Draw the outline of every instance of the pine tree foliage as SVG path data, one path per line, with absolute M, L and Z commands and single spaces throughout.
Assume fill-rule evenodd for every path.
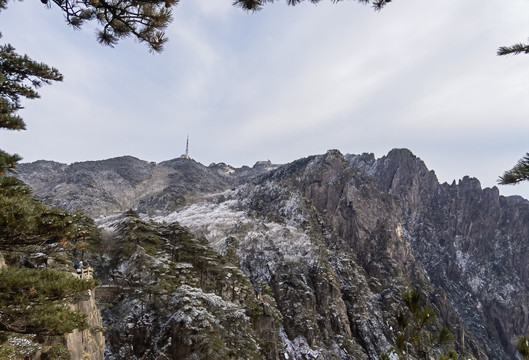
M 120 39 L 132 36 L 140 42 L 146 43 L 151 51 L 158 52 L 162 51 L 164 45 L 167 40 L 164 33 L 165 29 L 172 19 L 171 7 L 178 4 L 180 0 L 137 0 L 133 1 L 115 0 L 52 0 L 65 14 L 67 23 L 75 28 L 82 26 L 85 22 L 93 20 L 98 22 L 100 26 L 97 34 L 99 42 L 105 45 L 114 46 Z M 258 11 L 267 3 L 272 3 L 274 0 L 235 0 L 233 5 L 251 11 Z M 375 8 L 379 9 L 392 0 L 356 0 L 362 3 L 371 3 Z M 288 5 L 295 5 L 304 0 L 287 0 Z M 310 0 L 313 4 L 321 0 Z
M 34 99 L 40 97 L 36 90 L 44 84 L 49 84 L 53 81 L 62 81 L 63 77 L 58 70 L 45 64 L 37 62 L 31 59 L 26 55 L 21 56 L 15 52 L 15 48 L 9 44 L 0 45 L 0 127 L 13 130 L 25 130 L 25 125 L 22 119 L 14 113 L 22 108 L 21 103 L 21 98 Z
M 83 281 L 66 272 L 48 269 L 8 268 L 0 270 L 0 333 L 60 335 L 73 330 L 86 328 L 87 324 L 86 315 L 70 309 L 69 302 L 97 284 L 93 281 Z M 59 249 L 75 248 L 87 241 L 98 237 L 98 232 L 91 219 L 79 213 L 71 213 L 58 209 L 53 209 L 34 199 L 28 186 L 18 179 L 6 175 L 15 168 L 20 157 L 0 150 L 0 251 L 9 253 L 26 252 L 33 248 L 40 252 L 50 250 L 49 244 L 60 244 Z M 21 102 L 22 98 L 33 99 L 40 97 L 36 90 L 44 84 L 63 80 L 58 70 L 16 53 L 14 47 L 7 45 L 0 45 L 0 128 L 11 130 L 25 130 L 25 123 L 17 113 L 22 107 Z M 0 340 L 0 353 L 9 353 L 9 348 L 4 346 L 5 339 Z M 6 0 L 0 0 L 0 10 L 6 7 Z
M 463 358 L 457 354 L 454 350 L 449 350 L 448 352 L 441 355 L 439 359 L 440 360 L 458 360 Z M 468 359 L 470 360 L 470 358 Z
M 98 40 L 101 44 L 113 46 L 121 39 L 131 36 L 135 38 L 140 42 L 146 43 L 152 52 L 161 52 L 167 40 L 164 31 L 172 19 L 171 7 L 178 4 L 180 0 L 137 0 L 133 1 L 127 0 L 52 0 L 65 14 L 67 23 L 75 28 L 82 26 L 85 22 L 93 20 L 99 23 L 100 27 L 97 33 Z M 251 11 L 258 11 L 267 3 L 272 3 L 274 0 L 235 0 L 233 5 Z M 376 9 L 380 9 L 391 0 L 356 0 L 362 3 L 371 3 Z M 295 5 L 304 0 L 287 0 L 288 5 Z M 309 0 L 313 3 L 317 3 L 321 0 Z M 43 0 L 46 4 L 49 0 Z M 337 2 L 342 0 L 333 0 Z
M 133 1 L 113 0 L 52 0 L 64 13 L 68 24 L 75 28 L 79 28 L 87 21 L 95 20 L 100 26 L 97 33 L 98 41 L 105 45 L 114 46 L 120 39 L 133 36 L 140 42 L 145 42 L 153 52 L 161 52 L 166 39 L 164 30 L 171 20 L 171 7 L 177 4 L 179 0 L 137 0 Z M 47 0 L 43 0 L 46 4 Z
M 273 3 L 275 0 L 236 0 L 233 2 L 234 6 L 239 7 L 246 10 L 255 11 L 261 10 L 263 6 L 267 3 Z M 379 10 L 392 0 L 356 0 L 359 2 L 365 4 L 371 4 L 375 9 Z M 287 4 L 293 6 L 299 4 L 305 0 L 286 0 Z M 320 2 L 322 0 L 309 0 L 310 2 L 315 4 Z M 332 0 L 334 4 L 343 0 Z
M 518 338 L 517 347 L 517 349 L 519 353 L 523 358 L 524 359 L 529 359 L 529 337 L 525 336 L 522 336 Z
M 53 243 L 59 243 L 64 247 L 74 249 L 89 241 L 97 241 L 99 234 L 92 220 L 82 213 L 74 213 L 48 207 L 32 197 L 29 187 L 17 178 L 12 177 L 0 176 L 0 250 L 12 250 L 21 246 L 34 245 L 41 245 Z
M 87 327 L 87 316 L 71 309 L 69 304 L 83 299 L 83 294 L 97 285 L 95 280 L 82 280 L 74 276 L 68 271 L 37 268 L 19 268 L 13 266 L 0 270 L 0 334 L 40 334 L 48 336 L 58 336 L 76 329 L 83 329 Z M 21 254 L 41 253 L 56 254 L 67 259 L 69 250 L 75 251 L 83 242 L 98 241 L 98 231 L 92 220 L 83 214 L 67 212 L 63 210 L 50 208 L 34 198 L 28 186 L 15 177 L 0 176 L 0 252 L 15 258 Z M 10 348 L 0 336 L 0 354 L 8 352 Z M 14 261 L 12 265 L 20 265 L 21 261 Z
M 79 28 L 87 21 L 95 21 L 99 23 L 100 27 L 97 32 L 97 38 L 100 43 L 114 47 L 122 38 L 133 37 L 139 41 L 146 43 L 150 50 L 154 52 L 161 52 L 167 40 L 164 31 L 172 19 L 171 7 L 178 4 L 180 0 L 51 0 L 65 13 L 66 23 L 75 28 Z M 268 3 L 273 3 L 275 0 L 234 0 L 233 5 L 249 11 L 259 11 Z M 496 51 L 499 56 L 513 54 L 529 53 L 529 44 L 519 43 L 512 46 L 502 46 Z M 370 4 L 377 10 L 381 9 L 392 0 L 356 0 L 364 4 Z M 293 6 L 306 0 L 286 0 L 287 4 Z M 0 0 L 0 10 L 7 8 L 7 0 Z M 322 0 L 307 0 L 315 4 Z M 45 4 L 49 5 L 49 0 L 40 0 Z M 331 0 L 334 4 L 344 0 Z
M 526 156 L 519 160 L 517 164 L 510 170 L 506 171 L 499 179 L 499 184 L 503 185 L 508 184 L 516 184 L 525 181 L 529 180 L 529 153 L 527 153 Z
M 14 154 L 10 154 L 0 150 L 0 176 L 5 174 L 6 172 L 10 172 L 14 170 L 15 169 L 17 164 L 21 159 L 20 155 Z
M 11 268 L 7 268 L 0 271 L 0 330 L 12 332 L 32 334 L 60 335 L 76 329 L 83 329 L 87 327 L 86 315 L 76 311 L 71 310 L 66 302 L 67 299 L 73 299 L 76 294 L 93 288 L 97 283 L 93 280 L 81 280 L 65 272 L 47 269 Z
M 25 130 L 25 124 L 21 117 L 16 112 L 22 108 L 21 103 L 21 98 L 34 99 L 40 97 L 36 90 L 44 84 L 49 84 L 53 81 L 62 81 L 62 76 L 58 70 L 45 64 L 37 62 L 31 59 L 27 55 L 21 56 L 15 52 L 15 48 L 8 44 L 0 45 L 0 128 L 12 130 Z M 15 154 L 10 154 L 0 150 L 0 176 L 5 175 L 9 171 L 13 171 L 21 157 Z M 0 2 L 0 9 L 5 7 L 5 2 Z
M 395 347 L 393 351 L 398 355 L 399 359 L 409 359 L 410 352 L 416 351 L 418 358 L 428 360 L 432 357 L 435 348 L 448 348 L 453 342 L 455 337 L 451 331 L 445 326 L 439 327 L 435 325 L 437 320 L 437 315 L 434 309 L 425 304 L 422 293 L 418 288 L 412 288 L 404 293 L 401 297 L 406 307 L 396 312 L 395 317 L 397 327 L 397 331 L 395 335 Z M 445 359 L 457 358 L 457 354 L 452 350 L 448 350 L 450 351 L 439 354 L 440 358 Z
M 503 46 L 498 49 L 497 54 L 497 55 L 501 56 L 508 55 L 529 54 L 529 44 L 519 43 L 511 46 Z
M 65 16 L 66 21 L 71 27 L 78 28 L 82 26 L 88 21 L 94 21 L 98 23 L 97 38 L 100 43 L 114 47 L 121 39 L 132 37 L 148 46 L 149 50 L 155 52 L 161 52 L 167 40 L 164 32 L 172 18 L 172 7 L 178 4 L 180 0 L 54 0 L 50 2 L 61 8 Z M 273 3 L 275 0 L 234 0 L 232 5 L 251 11 L 258 11 L 267 3 Z M 371 4 L 377 11 L 392 0 L 356 0 L 364 4 Z M 287 4 L 293 6 L 305 0 L 286 0 Z M 6 8 L 7 0 L 0 0 L 0 10 Z M 40 0 L 49 6 L 50 0 Z M 308 0 L 313 3 L 317 3 L 321 0 Z M 343 0 L 331 0 L 335 3 Z

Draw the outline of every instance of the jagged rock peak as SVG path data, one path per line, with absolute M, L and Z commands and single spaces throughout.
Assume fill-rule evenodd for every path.
M 316 163 L 322 163 L 320 162 L 330 163 L 337 160 L 339 161 L 343 161 L 344 160 L 344 156 L 339 150 L 335 149 L 330 149 L 324 154 L 315 156 L 313 161 Z
M 385 156 L 375 160 L 374 155 L 365 153 L 361 155 L 347 155 L 346 159 L 351 166 L 362 170 L 367 174 L 374 177 L 381 189 L 391 194 L 402 198 L 406 198 L 416 206 L 421 200 L 421 194 L 429 193 L 434 194 L 439 184 L 437 177 L 434 171 L 427 168 L 423 160 L 416 156 L 408 149 L 393 149 Z
M 363 170 L 367 172 L 369 168 L 370 170 L 375 163 L 376 159 L 374 153 L 362 153 L 361 155 L 347 154 L 345 156 L 346 161 L 352 166 Z
M 419 172 L 429 171 L 423 161 L 409 150 L 404 148 L 391 149 L 388 154 L 376 160 L 374 153 L 364 153 L 360 155 L 348 154 L 345 157 L 349 164 L 354 167 L 359 168 L 370 174 L 374 173 L 378 167 L 382 166 L 386 171 L 390 170 L 394 172 L 398 169 L 404 167 L 411 171 L 412 170 L 419 170 Z
M 387 155 L 382 157 L 377 161 L 384 165 L 383 166 L 386 170 L 395 173 L 398 171 L 405 171 L 415 175 L 421 176 L 428 176 L 427 174 L 433 175 L 435 178 L 435 173 L 432 169 L 431 172 L 426 166 L 423 160 L 413 154 L 410 150 L 406 149 L 392 149 Z
M 463 179 L 459 180 L 458 185 L 461 188 L 467 190 L 481 191 L 482 190 L 480 181 L 477 179 L 472 177 L 466 176 L 464 176 Z M 494 188 L 498 189 L 495 187 L 494 187 Z
M 280 165 L 274 164 L 269 160 L 265 160 L 267 161 L 257 161 L 252 168 L 252 169 L 256 169 L 269 171 L 274 169 L 278 167 Z
M 235 172 L 235 168 L 223 162 L 219 163 L 213 163 L 208 166 L 208 168 L 213 169 L 222 174 L 222 173 L 227 174 L 231 174 Z

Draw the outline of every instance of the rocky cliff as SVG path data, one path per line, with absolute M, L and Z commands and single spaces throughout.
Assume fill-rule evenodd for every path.
M 19 360 L 35 360 L 102 359 L 104 344 L 99 310 L 94 301 L 93 290 L 99 283 L 89 276 L 81 276 L 74 269 L 75 260 L 81 259 L 87 247 L 99 243 L 99 231 L 95 226 L 93 220 L 80 213 L 70 213 L 62 209 L 53 209 L 37 200 L 27 185 L 12 176 L 0 176 L 0 359 Z
M 428 171 L 425 165 L 405 150 L 395 150 L 379 160 L 365 162 L 361 167 L 375 178 L 380 188 L 396 197 L 405 211 L 402 217 L 403 227 L 414 253 L 426 272 L 433 286 L 441 288 L 466 326 L 480 341 L 489 358 L 512 358 L 516 354 L 512 345 L 516 335 L 525 333 L 529 324 L 526 302 L 528 291 L 526 249 L 529 232 L 529 202 L 519 197 L 500 197 L 497 188 L 482 189 L 478 180 L 465 177 L 456 184 L 438 184 L 433 173 Z M 350 156 L 349 160 L 353 165 L 358 160 Z
M 80 280 L 76 273 L 70 273 L 73 262 L 69 259 L 66 251 L 58 251 L 50 246 L 38 246 L 40 247 L 27 246 L 19 252 L 2 250 L 7 254 L 7 265 L 4 256 L 0 254 L 0 273 L 4 295 L 15 299 L 2 310 L 0 316 L 1 324 L 0 359 L 16 360 L 104 360 L 105 342 L 100 311 L 95 300 L 95 284 L 81 287 L 73 296 L 69 294 L 64 295 L 64 287 L 73 281 L 89 281 L 91 276 Z M 81 319 L 86 319 L 81 328 L 77 328 L 72 322 L 72 316 L 56 309 L 68 308 Z M 16 285 L 8 283 L 13 281 L 6 274 L 15 272 L 24 268 L 23 276 L 15 279 Z M 31 311 L 30 320 L 24 318 L 24 311 Z M 35 274 L 45 274 L 32 281 Z M 9 311 L 13 310 L 18 314 L 14 316 Z M 73 285 L 76 289 L 80 288 L 78 283 Z M 21 297 L 31 299 L 25 302 Z M 54 330 L 54 324 L 58 324 L 57 330 Z M 26 288 L 31 292 L 28 296 Z
M 381 359 L 385 354 L 395 358 L 403 345 L 410 358 L 440 357 L 448 348 L 436 340 L 437 331 L 446 325 L 455 336 L 450 348 L 470 359 L 515 359 L 515 337 L 528 332 L 528 287 L 526 254 L 529 231 L 529 202 L 521 197 L 501 197 L 496 188 L 482 190 L 478 180 L 465 177 L 457 183 L 439 184 L 434 172 L 408 150 L 397 149 L 377 160 L 372 154 L 344 155 L 335 150 L 280 166 L 260 162 L 252 168 L 235 169 L 222 163 L 206 167 L 186 158 L 155 164 L 128 157 L 69 165 L 41 161 L 20 167 L 20 177 L 30 184 L 38 194 L 52 204 L 82 209 L 97 217 L 106 239 L 93 255 L 98 260 L 99 276 L 105 284 L 107 296 L 100 299 L 108 346 L 107 359 L 210 358 L 213 352 L 218 358 L 315 359 Z M 426 353 L 424 343 L 415 343 L 401 327 L 402 316 L 414 315 L 404 295 L 411 288 L 418 289 L 435 320 L 425 327 L 432 341 Z M 139 214 L 110 215 L 133 207 Z M 243 332 L 235 333 L 228 324 L 235 324 Z
M 103 360 L 105 349 L 105 339 L 103 335 L 103 327 L 101 315 L 95 299 L 95 288 L 89 291 L 88 299 L 76 303 L 71 305 L 72 309 L 87 315 L 88 328 L 84 330 L 80 330 L 76 329 L 71 333 L 66 334 L 66 345 L 69 351 L 71 360 Z

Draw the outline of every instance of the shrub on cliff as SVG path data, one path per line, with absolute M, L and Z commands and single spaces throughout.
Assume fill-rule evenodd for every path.
M 0 330 L 21 333 L 53 335 L 59 335 L 70 332 L 74 329 L 83 329 L 87 327 L 86 315 L 70 309 L 68 305 L 68 300 L 74 300 L 79 294 L 96 286 L 96 281 L 79 279 L 66 272 L 49 269 L 5 268 L 0 271 Z

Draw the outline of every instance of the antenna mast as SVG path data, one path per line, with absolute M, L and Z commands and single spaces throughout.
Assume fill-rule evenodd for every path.
M 189 154 L 189 135 L 187 135 L 186 148 L 185 154 L 181 155 L 180 158 L 186 159 L 190 159 Z

